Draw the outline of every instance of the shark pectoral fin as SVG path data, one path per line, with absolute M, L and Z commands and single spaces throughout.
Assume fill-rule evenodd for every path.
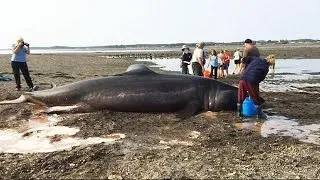
M 44 111 L 49 114 L 56 113 L 62 113 L 66 112 L 67 113 L 72 112 L 76 113 L 83 112 L 91 112 L 93 110 L 90 106 L 82 104 L 76 104 L 78 105 L 66 106 L 57 106 L 49 107 Z
M 189 102 L 183 109 L 177 112 L 177 117 L 183 120 L 189 118 L 194 115 L 198 114 L 200 111 L 201 103 L 198 101 L 194 100 L 194 101 Z

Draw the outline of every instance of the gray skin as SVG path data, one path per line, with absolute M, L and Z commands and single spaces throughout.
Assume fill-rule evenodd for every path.
M 18 103 L 27 102 L 27 101 L 42 105 L 48 108 L 46 113 L 57 113 L 66 111 L 77 112 L 91 112 L 101 110 L 119 111 L 128 112 L 177 112 L 182 119 L 196 114 L 202 111 L 235 111 L 237 107 L 237 88 L 218 81 L 197 76 L 185 75 L 175 75 L 159 74 L 152 71 L 143 65 L 133 65 L 128 67 L 127 71 L 121 74 L 88 80 L 81 81 L 51 89 L 25 93 L 18 99 L 10 101 L 6 101 L 0 102 L 0 104 Z M 54 109 L 55 106 L 67 106 L 71 108 Z

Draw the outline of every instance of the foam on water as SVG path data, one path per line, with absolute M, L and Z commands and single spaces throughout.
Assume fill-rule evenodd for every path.
M 29 122 L 23 126 L 22 131 L 19 129 L 10 129 L 0 130 L 0 152 L 9 153 L 30 153 L 49 152 L 65 150 L 69 150 L 73 147 L 78 146 L 83 146 L 102 143 L 109 144 L 115 143 L 118 140 L 125 138 L 125 134 L 112 134 L 106 137 L 91 137 L 86 139 L 74 137 L 73 136 L 81 130 L 78 128 L 72 128 L 64 126 L 56 126 L 57 122 L 61 121 L 61 117 L 55 115 L 43 117 L 46 120 L 29 120 Z

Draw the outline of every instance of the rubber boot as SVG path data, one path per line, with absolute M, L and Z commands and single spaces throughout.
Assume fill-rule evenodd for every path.
M 255 118 L 260 119 L 267 119 L 267 116 L 263 113 L 262 108 L 262 107 L 258 105 L 254 106 L 256 107 L 257 117 Z
M 237 117 L 242 117 L 242 104 L 238 103 L 237 104 Z

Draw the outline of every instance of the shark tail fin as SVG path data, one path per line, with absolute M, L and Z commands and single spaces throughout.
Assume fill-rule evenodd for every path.
M 27 99 L 25 95 L 21 95 L 20 97 L 14 100 L 10 100 L 0 101 L 0 104 L 17 104 L 22 103 L 27 101 Z

